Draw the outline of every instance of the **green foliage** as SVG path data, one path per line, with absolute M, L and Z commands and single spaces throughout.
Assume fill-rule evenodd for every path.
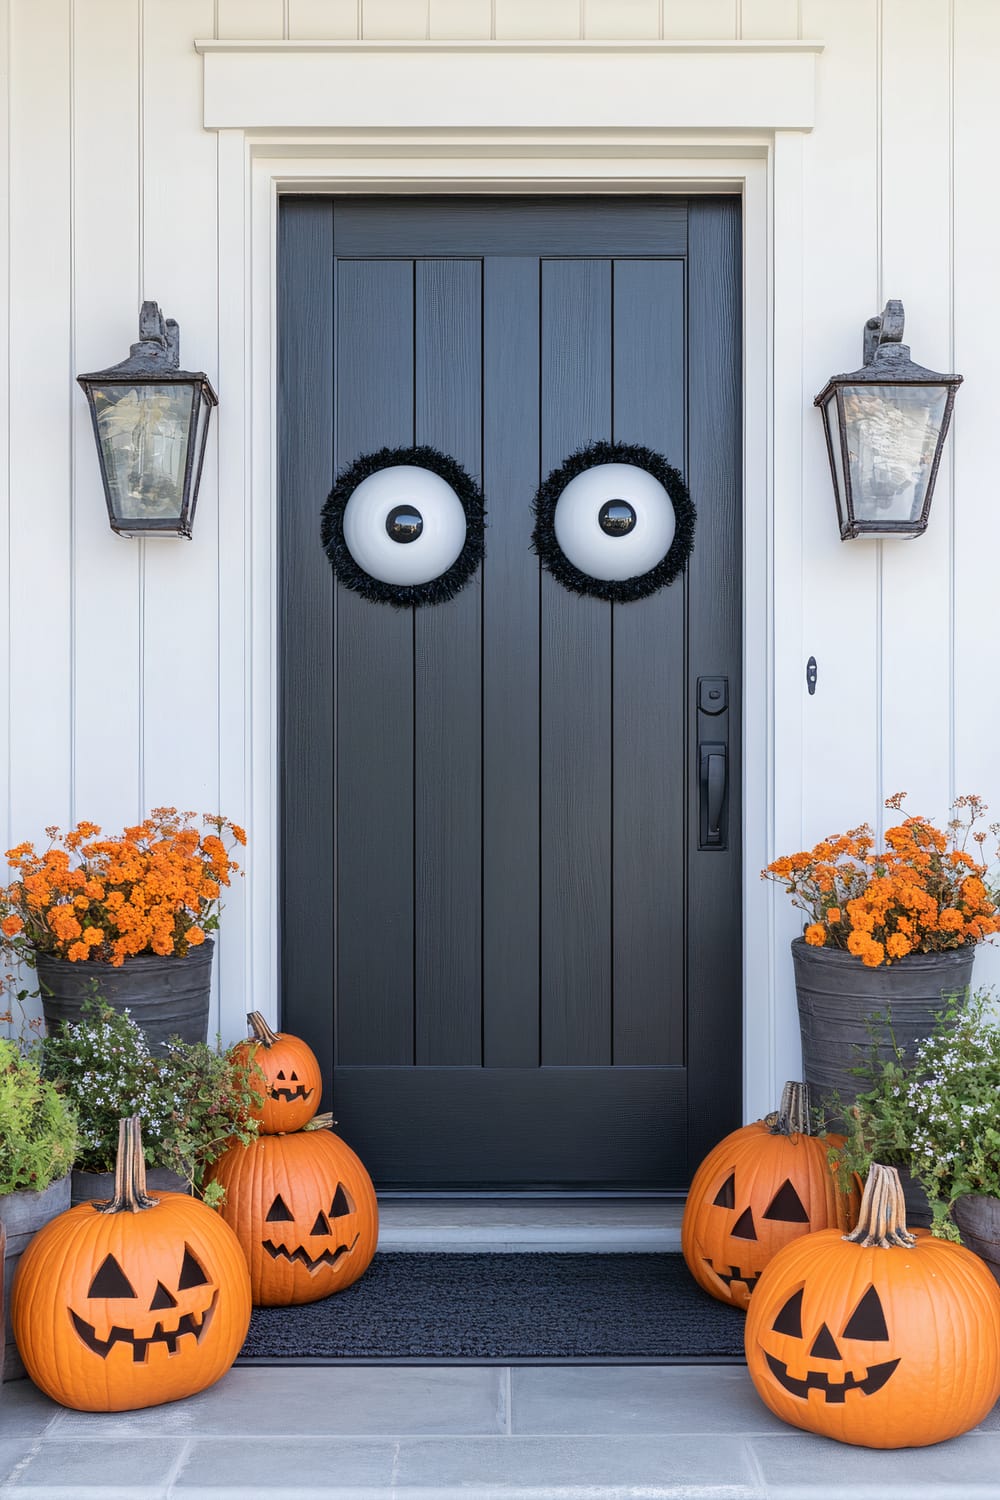
M 72 1106 L 41 1073 L 35 1048 L 24 1052 L 12 1041 L 0 1040 L 0 1195 L 26 1189 L 41 1191 L 66 1174 L 73 1165 L 77 1139 L 77 1126 Z
M 969 1193 L 1000 1197 L 1000 1023 L 989 1014 L 990 993 L 975 994 L 965 1009 L 953 1002 L 937 1019 L 933 1032 L 919 1046 L 912 1064 L 904 1060 L 893 1040 L 894 1057 L 887 1061 L 872 1060 L 861 1072 L 870 1086 L 846 1112 L 849 1133 L 844 1148 L 830 1156 L 839 1172 L 866 1174 L 873 1161 L 907 1166 L 928 1195 L 934 1213 L 932 1231 L 940 1237 L 958 1240 L 958 1231 L 950 1219 L 954 1200 Z
M 44 1041 L 44 1069 L 74 1103 L 79 1116 L 81 1133 L 78 1166 L 97 1172 L 114 1170 L 119 1119 L 135 1114 L 140 1116 L 146 1164 L 169 1169 L 184 1177 L 196 1192 L 203 1192 L 205 1171 L 233 1140 L 247 1145 L 259 1131 L 249 1109 L 264 1102 L 255 1085 L 261 1074 L 255 1063 L 242 1064 L 231 1049 L 171 1040 L 165 1056 L 152 1055 L 143 1032 L 127 1012 L 118 1012 L 97 999 L 84 1002 L 84 1018 Z M 221 1195 L 210 1186 L 203 1193 L 210 1203 Z

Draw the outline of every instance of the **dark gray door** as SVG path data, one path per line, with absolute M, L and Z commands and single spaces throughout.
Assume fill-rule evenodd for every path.
M 740 213 L 734 198 L 284 199 L 281 206 L 279 300 L 280 535 L 282 592 L 282 1025 L 308 1038 L 326 1069 L 325 1101 L 381 1186 L 428 1188 L 682 1190 L 705 1148 L 739 1120 L 741 1059 L 740 800 Z M 319 541 L 319 511 L 336 472 L 365 451 L 419 443 L 437 446 L 482 479 L 488 512 L 486 564 L 452 603 L 402 613 L 336 586 Z M 649 599 L 619 606 L 570 594 L 541 569 L 530 548 L 532 496 L 541 478 L 579 446 L 603 438 L 661 449 L 685 474 L 699 517 L 687 575 Z M 723 846 L 705 848 L 706 742 L 729 745 Z M 699 677 L 728 679 L 728 708 L 721 716 L 699 712 Z

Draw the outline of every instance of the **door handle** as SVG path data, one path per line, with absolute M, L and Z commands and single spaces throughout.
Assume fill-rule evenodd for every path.
M 728 748 L 724 742 L 700 742 L 699 747 L 700 833 L 700 844 L 702 848 L 725 848 L 723 834 L 723 815 L 726 797 L 728 774 Z

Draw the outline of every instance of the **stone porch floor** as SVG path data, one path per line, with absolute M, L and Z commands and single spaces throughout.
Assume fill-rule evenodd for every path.
M 76 1413 L 57 1407 L 25 1381 L 8 1383 L 0 1397 L 0 1497 L 5 1500 L 300 1500 L 627 1500 L 905 1500 L 1000 1500 L 1000 1406 L 973 1434 L 937 1447 L 886 1453 L 850 1448 L 796 1432 L 775 1420 L 757 1399 L 744 1368 L 732 1366 L 437 1366 L 237 1367 L 211 1390 L 183 1402 L 119 1416 Z M 477 1249 L 491 1236 L 496 1249 L 675 1249 L 680 1209 L 660 1203 L 388 1201 L 383 1204 L 383 1249 Z

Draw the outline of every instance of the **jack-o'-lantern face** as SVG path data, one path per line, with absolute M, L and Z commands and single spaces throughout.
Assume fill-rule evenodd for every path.
M 210 1168 L 210 1174 L 226 1191 L 221 1214 L 236 1232 L 249 1266 L 253 1299 L 258 1306 L 281 1306 L 314 1301 L 346 1288 L 361 1276 L 370 1263 L 377 1244 L 378 1214 L 374 1189 L 365 1168 L 351 1149 L 328 1129 L 259 1136 L 247 1146 L 233 1146 Z
M 328 1210 L 319 1209 L 307 1234 L 302 1235 L 300 1226 L 281 1194 L 276 1194 L 265 1216 L 265 1222 L 269 1229 L 262 1242 L 264 1250 L 275 1260 L 283 1258 L 292 1263 L 300 1263 L 312 1276 L 324 1266 L 335 1272 L 358 1244 L 360 1233 L 355 1224 L 356 1208 L 343 1184 L 338 1182 Z
M 869 1285 L 851 1310 L 842 1327 L 832 1331 L 827 1321 L 803 1329 L 803 1288 L 794 1291 L 783 1303 L 760 1345 L 768 1368 L 781 1389 L 800 1401 L 818 1399 L 825 1403 L 842 1404 L 852 1391 L 868 1398 L 881 1390 L 895 1373 L 901 1357 L 886 1357 L 891 1342 L 883 1305 L 875 1285 Z
M 290 1069 L 287 1080 L 284 1069 L 277 1069 L 267 1095 L 273 1100 L 279 1100 L 289 1104 L 296 1100 L 306 1101 L 312 1098 L 315 1090 L 300 1080 L 298 1074 L 294 1069 Z
M 133 1364 L 144 1364 L 161 1345 L 169 1359 L 180 1355 L 186 1347 L 198 1345 L 207 1334 L 218 1305 L 219 1290 L 189 1245 L 184 1244 L 180 1265 L 169 1284 L 160 1278 L 151 1283 L 134 1271 L 131 1278 L 114 1254 L 107 1253 L 90 1281 L 85 1309 L 70 1306 L 69 1313 L 75 1332 L 89 1350 L 106 1360 L 119 1345 L 129 1346 Z
M 755 1122 L 727 1136 L 703 1161 L 692 1182 L 682 1223 L 682 1249 L 689 1270 L 704 1290 L 723 1301 L 745 1309 L 764 1269 L 779 1250 L 799 1237 L 838 1224 L 845 1229 L 853 1206 L 842 1199 L 828 1164 L 827 1149 L 832 1137 L 824 1139 L 804 1134 L 774 1134 L 764 1122 Z
M 317 1058 L 305 1041 L 291 1034 L 274 1032 L 259 1012 L 250 1012 L 247 1019 L 254 1041 L 238 1044 L 234 1051 L 242 1063 L 248 1064 L 252 1058 L 255 1072 L 250 1085 L 262 1098 L 262 1104 L 250 1111 L 259 1120 L 262 1134 L 289 1133 L 301 1130 L 316 1114 L 322 1089 L 322 1076 Z

